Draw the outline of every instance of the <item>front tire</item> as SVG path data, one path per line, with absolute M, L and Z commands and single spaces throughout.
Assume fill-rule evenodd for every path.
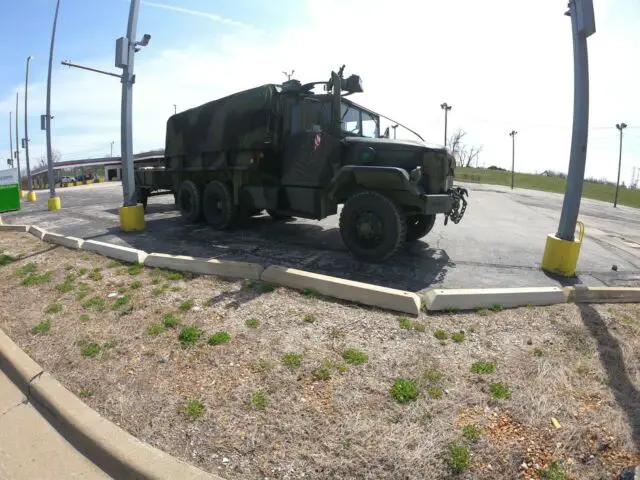
M 427 235 L 432 229 L 435 223 L 436 215 L 434 214 L 429 215 L 421 214 L 407 215 L 407 242 L 413 242 Z
M 237 220 L 238 210 L 234 204 L 231 190 L 225 183 L 218 181 L 212 181 L 205 188 L 202 201 L 202 207 L 206 221 L 212 227 L 217 230 L 225 230 L 233 226 Z
M 360 260 L 372 262 L 380 262 L 389 258 L 402 248 L 406 240 L 406 224 L 400 212 L 394 203 L 383 195 L 376 192 L 361 192 L 349 198 L 345 204 L 340 216 L 340 229 L 343 241 L 352 254 Z
M 182 216 L 186 221 L 195 223 L 202 220 L 203 215 L 202 211 L 201 192 L 197 185 L 192 180 L 186 180 L 181 183 L 178 193 L 177 200 L 179 209 Z

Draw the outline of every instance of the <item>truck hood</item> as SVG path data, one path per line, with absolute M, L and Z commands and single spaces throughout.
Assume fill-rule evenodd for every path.
M 369 145 L 377 149 L 384 150 L 407 149 L 407 147 L 421 149 L 428 149 L 428 147 L 420 141 L 380 138 L 358 137 L 352 136 L 354 137 L 346 137 L 341 140 L 347 145 Z

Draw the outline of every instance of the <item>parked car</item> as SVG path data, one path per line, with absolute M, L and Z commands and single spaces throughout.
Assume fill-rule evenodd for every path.
M 72 183 L 76 180 L 72 177 L 66 176 L 60 179 L 60 183 Z

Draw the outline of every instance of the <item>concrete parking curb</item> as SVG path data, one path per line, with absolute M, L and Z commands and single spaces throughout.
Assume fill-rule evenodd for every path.
M 631 303 L 640 302 L 640 288 L 636 287 L 598 287 L 577 286 L 573 287 L 565 287 L 564 291 L 569 302 L 576 303 Z
M 439 311 L 451 309 L 464 310 L 470 310 L 490 307 L 494 305 L 499 305 L 505 308 L 511 308 L 529 305 L 539 306 L 566 303 L 566 295 L 561 287 L 531 287 L 527 288 L 502 288 L 480 289 L 455 289 L 451 290 L 435 289 L 428 291 L 424 296 L 424 302 L 428 311 Z
M 24 225 L 4 224 L 0 224 L 0 231 L 11 232 L 22 232 L 26 233 L 29 229 L 29 225 Z
M 400 290 L 333 277 L 279 266 L 269 266 L 263 273 L 260 279 L 266 282 L 273 283 L 300 290 L 310 289 L 319 294 L 327 296 L 415 315 L 419 315 L 421 303 L 420 297 L 414 293 Z
M 124 479 L 155 479 L 222 480 L 221 477 L 205 472 L 137 439 L 96 412 L 63 386 L 49 374 L 45 372 L 7 336 L 0 329 L 0 369 L 24 392 L 28 399 L 41 413 L 74 447 L 113 478 Z
M 0 329 L 0 369 L 12 380 L 15 385 L 27 395 L 31 381 L 43 372 L 42 368 L 25 353 Z
M 45 230 L 33 225 L 31 225 L 30 227 L 29 225 L 28 233 L 32 234 L 33 235 L 40 240 L 43 240 L 44 235 L 47 234 Z
M 144 251 L 94 240 L 87 240 L 81 245 L 81 249 L 98 253 L 108 257 L 131 263 L 136 263 L 143 264 L 148 254 Z
M 50 232 L 46 232 L 42 240 L 49 243 L 57 244 L 69 248 L 77 250 L 81 249 L 81 248 L 85 240 L 74 237 L 67 237 L 62 235 L 56 234 Z
M 242 262 L 199 258 L 187 256 L 179 256 L 157 253 L 151 253 L 145 258 L 144 265 L 150 267 L 154 267 L 180 271 L 185 271 L 200 274 L 221 276 L 222 277 L 259 280 L 264 268 L 261 264 Z

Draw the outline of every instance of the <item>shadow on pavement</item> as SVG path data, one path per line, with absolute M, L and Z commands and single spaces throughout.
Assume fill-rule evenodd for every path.
M 632 438 L 637 448 L 640 448 L 640 393 L 631 381 L 627 373 L 621 348 L 618 342 L 609 332 L 599 313 L 589 304 L 579 304 L 582 320 L 592 336 L 596 340 L 600 360 L 608 376 L 608 384 L 612 390 L 617 403 L 625 411 L 631 430 Z
M 187 224 L 179 217 L 148 219 L 145 232 L 129 233 L 120 231 L 119 227 L 108 228 L 107 233 L 92 238 L 126 245 L 146 251 L 207 258 L 212 258 L 259 263 L 265 265 L 279 265 L 394 288 L 417 291 L 443 281 L 449 269 L 456 267 L 444 250 L 431 248 L 426 242 L 416 242 L 385 263 L 375 264 L 358 261 L 349 253 L 344 245 L 338 228 L 327 228 L 314 223 L 272 221 L 267 215 L 249 219 L 232 231 L 216 232 L 204 223 L 196 224 Z
M 565 277 L 548 272 L 547 271 L 541 270 L 546 277 L 560 284 L 560 286 L 564 287 L 580 285 L 584 285 L 579 276 L 571 277 Z

